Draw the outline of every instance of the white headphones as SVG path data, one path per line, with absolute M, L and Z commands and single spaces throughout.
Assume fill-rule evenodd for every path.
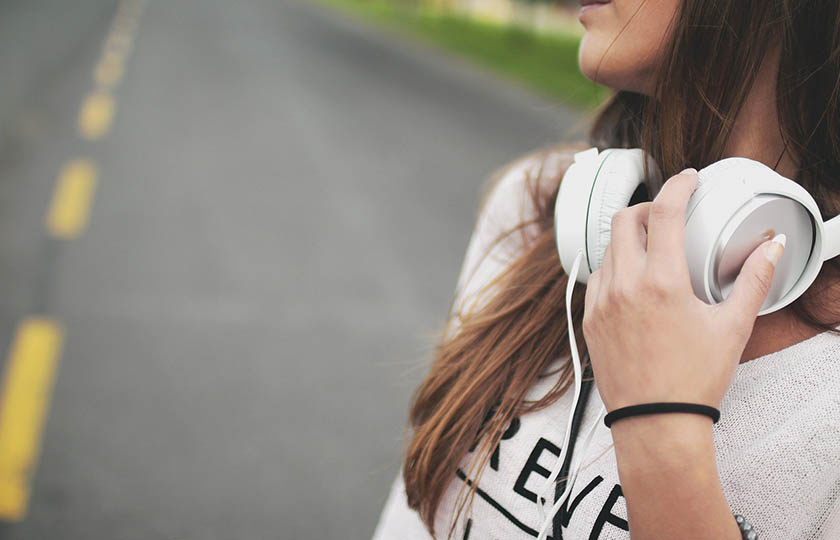
M 806 291 L 816 278 L 824 261 L 840 255 L 840 215 L 823 223 L 818 207 L 810 194 L 797 183 L 780 175 L 762 163 L 747 158 L 731 157 L 712 164 L 699 171 L 699 186 L 689 200 L 686 213 L 685 248 L 693 290 L 700 299 L 711 304 L 722 302 L 729 294 L 744 261 L 759 244 L 782 232 L 788 239 L 783 257 L 777 264 L 772 285 L 759 315 L 770 313 L 788 305 Z M 610 239 L 611 220 L 614 213 L 630 204 L 631 198 L 644 183 L 644 160 L 648 161 L 648 170 L 658 178 L 662 177 L 654 161 L 640 149 L 607 149 L 602 152 L 592 148 L 576 154 L 560 185 L 555 208 L 555 232 L 558 251 L 563 268 L 570 269 L 579 251 L 583 250 L 583 259 L 577 280 L 585 284 L 589 275 L 600 267 Z

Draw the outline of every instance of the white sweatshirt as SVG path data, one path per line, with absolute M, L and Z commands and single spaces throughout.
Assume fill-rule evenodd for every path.
M 824 333 L 738 366 L 732 383 L 720 405 L 721 419 L 714 427 L 716 459 L 722 487 L 733 513 L 741 514 L 756 527 L 760 540 L 840 540 L 840 335 Z M 542 523 L 534 500 L 556 462 L 564 436 L 572 398 L 569 391 L 548 408 L 514 419 L 481 479 L 471 512 L 458 521 L 453 537 L 459 540 L 514 540 L 535 538 Z M 622 495 L 610 430 L 601 422 L 584 454 L 582 440 L 603 404 L 594 386 L 583 417 L 578 443 L 574 448 L 575 460 L 583 453 L 584 461 L 562 518 L 562 531 L 549 529 L 549 538 L 571 540 L 629 540 L 625 500 Z M 532 214 L 525 188 L 526 174 L 537 174 L 538 162 L 531 156 L 511 167 L 494 189 L 480 215 L 465 258 L 457 290 L 458 303 L 465 305 L 479 288 L 504 269 L 516 255 L 517 237 L 491 247 L 496 236 Z M 402 476 L 397 476 L 374 535 L 373 540 L 427 540 L 431 538 L 415 512 L 407 507 Z M 446 538 L 453 515 L 455 497 L 463 486 L 463 479 L 454 476 L 436 515 L 437 538 Z M 527 400 L 535 399 L 553 387 L 554 379 L 546 378 L 532 388 Z M 543 174 L 552 174 L 571 154 L 552 155 Z M 469 470 L 471 455 L 466 455 L 460 470 Z M 692 538 L 690 529 L 681 537 Z

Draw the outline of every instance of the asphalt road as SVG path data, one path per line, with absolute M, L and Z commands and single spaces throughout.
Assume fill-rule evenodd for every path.
M 113 0 L 79 2 L 7 0 L 0 7 L 0 347 L 8 347 L 21 319 L 42 314 L 59 321 L 66 332 L 25 521 L 0 527 L 3 539 L 369 539 L 398 464 L 408 397 L 429 363 L 431 337 L 445 316 L 473 222 L 481 183 L 492 170 L 526 151 L 563 138 L 579 117 L 463 61 L 302 0 L 177 1 L 150 0 L 137 18 L 122 80 L 112 88 L 115 113 L 109 130 L 93 141 L 81 136 L 78 119 L 81 103 L 95 85 L 93 74 L 119 5 Z M 87 228 L 75 239 L 54 238 L 45 232 L 44 219 L 63 164 L 82 157 L 96 164 L 98 177 Z

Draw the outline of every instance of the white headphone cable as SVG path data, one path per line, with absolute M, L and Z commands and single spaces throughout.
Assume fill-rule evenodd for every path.
M 554 517 L 566 501 L 571 495 L 571 491 L 582 465 L 583 460 L 587 450 L 593 438 L 596 429 L 602 421 L 605 412 L 605 408 L 602 404 L 600 409 L 588 431 L 582 448 L 578 455 L 574 460 L 574 467 L 570 467 L 570 473 L 564 491 L 554 504 L 539 530 L 538 540 L 545 540 L 550 526 L 552 525 Z
M 582 368 L 572 322 L 571 303 L 574 287 L 584 254 L 583 249 L 579 249 L 569 273 L 565 297 L 569 339 L 574 375 L 574 393 L 565 435 L 560 455 L 550 475 L 546 480 L 537 499 L 537 505 L 540 517 L 543 521 L 537 540 L 545 540 L 554 517 L 568 497 L 581 466 L 585 452 L 602 417 L 606 408 L 602 405 L 594 423 L 590 427 L 585 440 L 583 449 L 574 461 L 575 466 L 571 467 L 564 491 L 552 506 L 550 513 L 546 515 L 543 500 L 548 501 L 551 495 L 547 493 L 553 486 L 563 466 L 570 440 L 574 415 L 579 403 L 582 381 Z
M 561 469 L 567 453 L 574 417 L 574 413 L 580 398 L 582 379 L 582 371 L 572 324 L 571 311 L 571 301 L 576 277 L 579 271 L 580 265 L 585 252 L 580 248 L 569 273 L 565 297 L 567 314 L 568 332 L 572 358 L 574 377 L 574 393 L 566 430 L 560 454 L 550 476 L 545 481 L 536 502 L 541 520 L 546 520 L 545 507 L 542 500 L 549 501 L 545 493 L 554 483 Z

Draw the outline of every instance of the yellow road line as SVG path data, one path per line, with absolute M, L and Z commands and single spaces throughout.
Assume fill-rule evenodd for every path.
M 78 122 L 78 131 L 85 139 L 94 140 L 98 139 L 107 133 L 111 126 L 115 110 L 115 104 L 114 99 L 109 93 L 102 91 L 94 91 L 89 94 L 83 102 L 79 113 Z
M 105 50 L 105 54 L 111 53 L 118 54 L 125 56 L 129 53 L 133 44 L 133 36 L 122 32 L 111 30 L 106 39 L 103 49 Z
M 131 52 L 134 38 L 145 3 L 141 0 L 136 2 L 121 0 L 111 25 L 110 30 L 103 45 L 102 57 L 94 70 L 94 80 L 99 90 L 99 94 L 105 94 L 106 99 L 111 97 L 104 92 L 120 84 L 123 75 L 125 63 Z M 113 113 L 113 98 L 109 104 L 102 102 L 101 95 L 97 97 L 90 97 L 86 101 L 80 114 L 80 132 L 83 136 L 93 139 L 101 137 L 104 133 L 98 134 L 98 127 L 110 108 L 111 117 Z M 89 114 L 91 116 L 83 123 L 82 117 Z M 86 110 L 88 103 L 92 99 L 90 110 Z
M 95 69 L 94 78 L 98 86 L 103 89 L 111 88 L 117 85 L 121 81 L 124 71 L 123 62 L 124 56 L 119 53 L 108 51 L 102 57 Z
M 30 491 L 30 481 L 33 475 L 39 452 L 43 425 L 49 406 L 51 391 L 63 341 L 63 330 L 55 321 L 45 318 L 28 318 L 20 324 L 11 347 L 3 383 L 2 400 L 0 404 L 0 519 L 8 521 L 19 521 L 25 517 Z
M 98 175 L 95 164 L 88 160 L 82 159 L 67 163 L 61 170 L 46 218 L 46 229 L 53 237 L 68 239 L 78 237 L 87 225 Z

